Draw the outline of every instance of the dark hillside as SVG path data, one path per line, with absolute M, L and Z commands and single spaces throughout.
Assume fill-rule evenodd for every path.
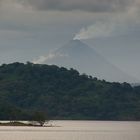
M 35 64 L 29 63 L 25 64 L 21 63 L 14 63 L 12 64 L 4 64 L 0 66 L 0 119 L 30 119 L 31 114 L 36 111 L 41 111 L 47 114 L 53 119 L 85 119 L 108 120 L 140 120 L 140 87 L 131 87 L 131 85 L 127 83 L 111 83 L 104 80 L 99 80 L 90 76 L 84 74 L 80 76 L 79 72 L 73 69 L 67 69 L 63 67 Z

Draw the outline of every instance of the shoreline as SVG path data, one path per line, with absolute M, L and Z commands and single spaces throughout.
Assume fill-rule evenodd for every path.
M 55 127 L 52 125 L 44 125 L 42 126 L 38 124 L 34 124 L 29 122 L 30 123 L 26 123 L 18 121 L 12 121 L 10 122 L 0 122 L 0 126 L 21 126 L 34 127 Z

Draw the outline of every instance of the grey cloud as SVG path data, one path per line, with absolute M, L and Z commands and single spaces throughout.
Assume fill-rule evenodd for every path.
M 69 11 L 78 10 L 92 12 L 109 12 L 124 11 L 135 5 L 136 7 L 139 3 L 140 5 L 140 1 L 138 0 L 0 0 L 0 6 L 3 5 L 7 4 L 14 5 L 17 7 L 23 6 L 26 7 L 31 8 L 37 10 L 52 10 L 65 11 Z
M 84 11 L 99 12 L 106 12 L 117 11 L 121 11 L 126 9 L 130 6 L 139 1 L 140 0 L 23 0 L 22 4 L 23 3 L 25 5 L 29 5 L 36 9 L 41 10 L 56 10 L 65 11 L 80 10 Z M 21 3 L 21 0 L 17 0 L 20 1 Z

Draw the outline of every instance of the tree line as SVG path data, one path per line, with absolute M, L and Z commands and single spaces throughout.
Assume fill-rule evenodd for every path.
M 38 115 L 33 115 L 37 112 L 43 112 L 43 116 L 47 118 L 55 119 L 96 120 L 140 120 L 140 86 L 132 87 L 129 83 L 123 82 L 125 83 L 113 82 L 108 82 L 104 80 L 99 80 L 98 78 L 86 75 L 87 74 L 81 74 L 76 70 L 72 68 L 71 69 L 67 69 L 63 67 L 59 67 L 55 65 L 51 65 L 35 64 L 28 62 L 26 64 L 17 62 L 10 64 L 4 64 L 0 66 L 0 120 L 31 120 Z

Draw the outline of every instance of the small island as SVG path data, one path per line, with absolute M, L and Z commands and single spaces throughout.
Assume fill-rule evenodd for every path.
M 34 127 L 54 127 L 51 125 L 40 125 L 39 123 L 35 122 L 30 122 L 26 123 L 23 121 L 10 121 L 8 122 L 0 122 L 0 126 L 21 126 Z
M 0 126 L 37 126 L 39 125 L 34 125 L 30 123 L 25 123 L 17 121 L 11 121 L 9 122 L 0 122 Z
M 48 124 L 49 120 L 43 112 L 36 112 L 33 114 L 32 115 L 30 119 L 31 120 L 26 121 L 28 120 L 24 121 L 12 120 L 0 122 L 0 126 L 31 126 L 36 127 L 34 126 L 39 127 L 44 127 L 45 126 L 46 127 L 45 123 L 46 124 Z

